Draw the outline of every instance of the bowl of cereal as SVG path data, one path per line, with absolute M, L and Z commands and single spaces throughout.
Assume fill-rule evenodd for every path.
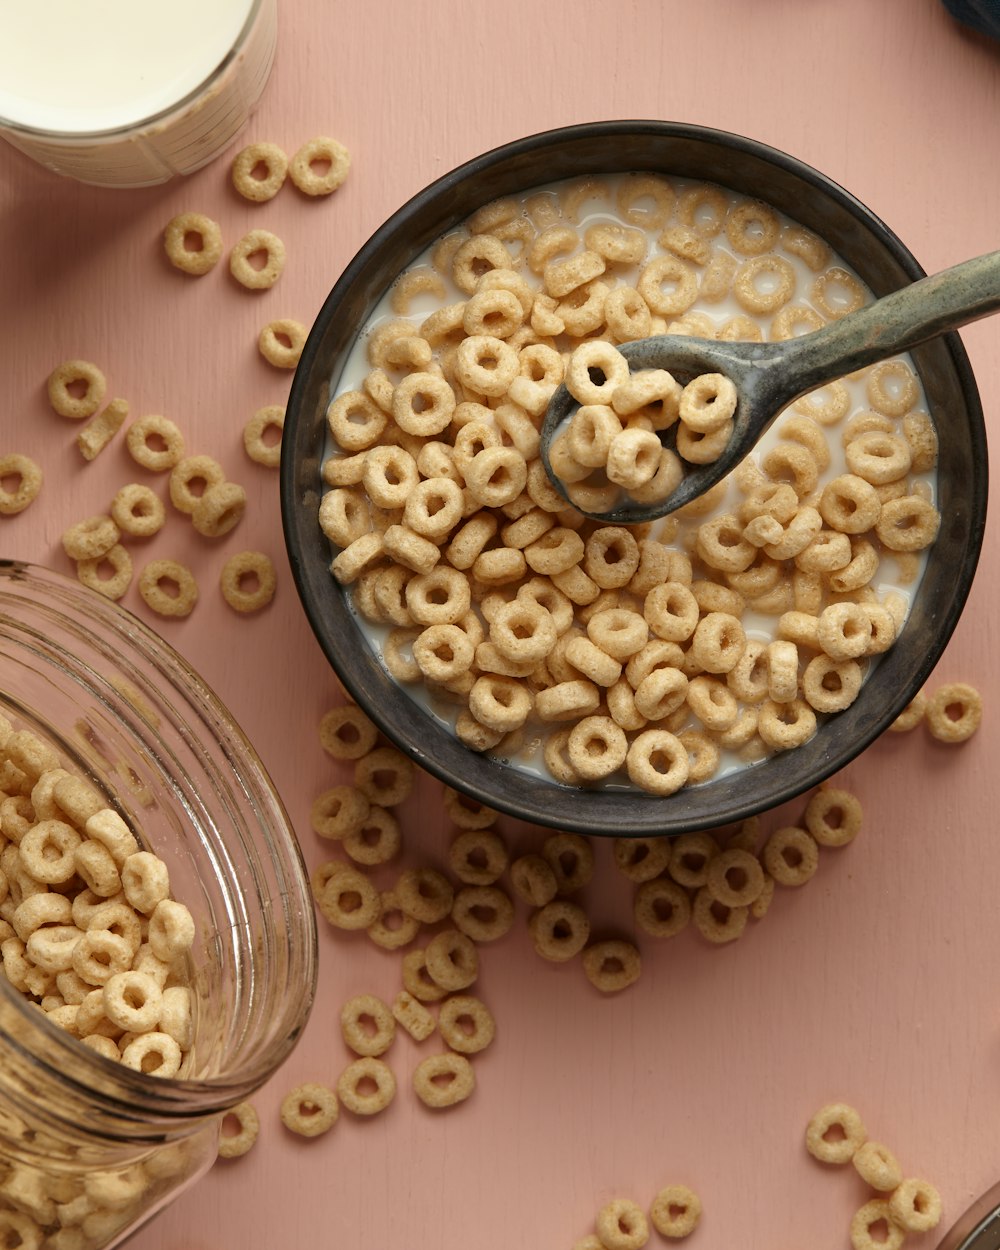
M 109 599 L 51 571 L 11 561 L 0 563 L 0 822 L 3 832 L 0 902 L 0 1158 L 17 1184 L 0 1194 L 0 1226 L 21 1245 L 62 1244 L 61 1223 L 80 1227 L 77 1243 L 100 1248 L 126 1235 L 202 1174 L 216 1160 L 223 1116 L 252 1096 L 290 1052 L 306 1024 L 315 990 L 317 943 L 310 891 L 294 831 L 258 757 L 222 705 L 168 644 Z
M 976 568 L 985 522 L 987 470 L 981 403 L 963 348 L 954 334 L 803 396 L 721 486 L 650 529 L 601 523 L 570 507 L 539 459 L 538 438 L 549 400 L 575 360 L 584 393 L 580 434 L 558 466 L 584 511 L 604 512 L 603 441 L 622 432 L 656 433 L 676 420 L 683 380 L 618 365 L 619 347 L 663 332 L 732 341 L 788 338 L 812 331 L 923 275 L 895 234 L 846 191 L 801 161 L 742 136 L 675 123 L 599 122 L 535 135 L 490 152 L 445 175 L 407 203 L 372 236 L 340 277 L 313 326 L 293 383 L 284 430 L 281 491 L 286 543 L 300 596 L 317 638 L 348 692 L 414 761 L 477 801 L 537 823 L 603 835 L 671 834 L 729 823 L 792 798 L 844 766 L 885 730 L 923 684 L 957 623 Z M 692 456 L 714 427 L 693 428 Z

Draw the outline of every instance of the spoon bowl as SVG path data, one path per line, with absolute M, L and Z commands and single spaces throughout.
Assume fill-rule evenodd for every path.
M 716 461 L 686 468 L 682 480 L 669 495 L 653 503 L 638 503 L 623 491 L 621 501 L 609 512 L 589 512 L 574 503 L 552 465 L 549 452 L 561 426 L 579 405 L 563 383 L 551 397 L 541 431 L 540 455 L 552 483 L 576 509 L 592 519 L 615 525 L 648 523 L 677 510 L 714 487 L 749 454 L 784 408 L 801 396 L 826 383 L 897 354 L 959 326 L 968 324 L 1000 309 L 1000 251 L 995 251 L 923 278 L 813 332 L 781 342 L 723 342 L 676 335 L 655 336 L 623 344 L 618 349 L 634 372 L 659 368 L 672 374 L 682 385 L 700 374 L 722 374 L 736 386 L 737 399 L 732 436 Z M 677 424 L 659 435 L 666 447 L 674 438 Z

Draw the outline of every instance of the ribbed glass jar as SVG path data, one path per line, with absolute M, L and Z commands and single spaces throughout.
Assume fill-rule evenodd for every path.
M 289 1053 L 305 1025 L 314 996 L 317 952 L 314 916 L 304 866 L 285 811 L 253 749 L 208 687 L 162 639 L 117 605 L 53 572 L 19 563 L 0 560 L 0 714 L 54 746 L 67 770 L 86 779 L 125 820 L 142 845 L 167 863 L 173 897 L 188 906 L 197 925 L 189 970 L 194 1006 L 193 1043 L 178 1078 L 162 1079 L 124 1066 L 97 1053 L 56 1025 L 0 972 L 0 1245 L 51 1250 L 91 1250 L 116 1244 L 202 1174 L 215 1158 L 221 1117 L 261 1086 Z

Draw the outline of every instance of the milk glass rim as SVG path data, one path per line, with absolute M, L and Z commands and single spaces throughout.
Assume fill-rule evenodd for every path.
M 38 127 L 11 120 L 0 114 L 0 129 L 26 136 L 83 145 L 97 141 L 106 142 L 123 139 L 153 129 L 196 102 L 230 67 L 242 50 L 262 9 L 275 0 L 251 0 L 248 15 L 235 41 L 214 69 L 186 95 L 159 111 L 126 125 L 97 130 L 71 131 Z

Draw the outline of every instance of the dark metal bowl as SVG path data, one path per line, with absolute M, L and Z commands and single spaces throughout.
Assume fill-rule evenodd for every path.
M 341 589 L 328 570 L 332 554 L 317 521 L 329 395 L 361 326 L 394 279 L 430 244 L 485 203 L 563 178 L 644 170 L 709 181 L 764 200 L 827 240 L 879 297 L 923 275 L 924 271 L 892 231 L 861 203 L 819 172 L 786 154 L 741 136 L 689 125 L 650 121 L 619 121 L 570 127 L 523 138 L 476 158 L 434 182 L 395 213 L 359 251 L 327 298 L 310 333 L 292 387 L 282 439 L 281 497 L 286 546 L 301 599 L 318 640 L 345 687 L 388 737 L 425 769 L 486 804 L 529 821 L 596 834 L 629 836 L 671 834 L 727 823 L 789 800 L 847 764 L 882 733 L 928 678 L 959 618 L 977 563 L 986 521 L 987 451 L 980 399 L 965 351 L 954 333 L 937 339 L 913 353 L 941 439 L 938 475 L 942 526 L 909 617 L 896 645 L 882 657 L 853 706 L 827 720 L 809 743 L 732 775 L 661 798 L 626 790 L 571 789 L 473 753 L 423 711 L 385 671 L 363 638 Z

